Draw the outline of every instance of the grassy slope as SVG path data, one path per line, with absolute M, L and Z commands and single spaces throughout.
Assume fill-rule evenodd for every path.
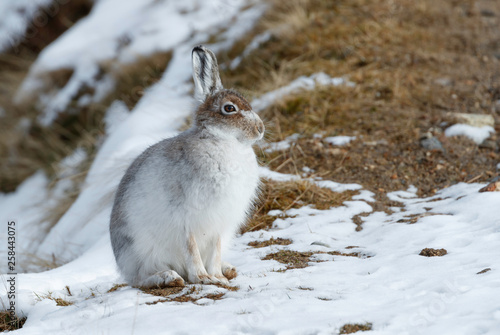
M 302 136 L 289 150 L 260 155 L 262 162 L 278 172 L 301 173 L 304 166 L 314 169 L 316 176 L 341 182 L 359 183 L 376 194 L 376 209 L 386 210 L 393 205 L 385 196 L 387 192 L 415 185 L 420 196 L 432 195 L 438 189 L 463 181 L 486 181 L 495 176 L 499 155 L 494 141 L 491 148 L 482 148 L 466 138 L 446 138 L 443 134 L 445 127 L 455 122 L 451 113 L 460 112 L 493 115 L 499 131 L 500 107 L 497 102 L 500 97 L 500 50 L 498 45 L 500 4 L 490 1 L 368 1 L 364 0 L 344 1 L 300 0 L 285 4 L 277 2 L 254 34 L 272 29 L 273 37 L 243 61 L 237 69 L 223 74 L 223 80 L 254 95 L 273 89 L 300 76 L 322 71 L 332 76 L 346 76 L 356 83 L 356 87 L 326 87 L 290 96 L 261 113 L 268 123 L 268 140 L 277 141 L 297 132 Z M 356 135 L 358 139 L 346 147 L 338 149 L 313 136 L 317 132 L 325 136 Z M 429 131 L 442 142 L 445 152 L 429 151 L 421 147 L 419 139 Z M 244 41 L 228 55 L 236 55 L 248 41 Z
M 316 171 L 311 175 L 342 182 L 359 183 L 376 193 L 375 209 L 384 210 L 393 205 L 385 196 L 386 192 L 417 185 L 420 195 L 430 195 L 440 188 L 462 181 L 486 181 L 495 175 L 499 149 L 479 147 L 471 141 L 463 138 L 445 138 L 442 133 L 445 125 L 454 121 L 449 112 L 467 112 L 493 115 L 498 122 L 500 108 L 496 102 L 500 97 L 499 74 L 498 18 L 500 5 L 492 1 L 366 1 L 295 0 L 287 3 L 274 1 L 269 11 L 253 32 L 226 54 L 220 55 L 221 63 L 228 62 L 241 53 L 256 34 L 272 31 L 271 39 L 252 52 L 236 69 L 223 71 L 223 82 L 246 92 L 250 98 L 285 85 L 299 76 L 322 71 L 332 76 L 346 76 L 356 83 L 356 87 L 319 87 L 314 91 L 295 94 L 275 104 L 261 114 L 267 123 L 268 141 L 277 141 L 297 132 L 302 136 L 289 150 L 270 153 L 258 152 L 262 163 L 279 172 L 302 173 L 305 166 Z M 26 41 L 16 54 L 2 55 L 3 66 L 0 72 L 5 84 L 0 91 L 0 101 L 7 114 L 3 119 L 0 151 L 5 159 L 0 164 L 0 191 L 11 191 L 26 177 L 41 168 L 54 175 L 58 161 L 80 145 L 90 154 L 76 182 L 82 182 L 92 158 L 98 137 L 103 133 L 102 118 L 105 110 L 114 99 L 123 99 L 131 109 L 140 97 L 140 90 L 158 79 L 169 60 L 169 55 L 154 55 L 114 73 L 103 64 L 103 72 L 114 76 L 120 84 L 107 100 L 79 111 L 78 115 L 62 115 L 50 130 L 35 125 L 23 130 L 17 126 L 21 117 L 34 120 L 36 112 L 32 105 L 20 111 L 10 104 L 10 98 L 39 51 L 49 42 Z M 297 206 L 307 203 L 324 208 L 324 203 L 334 206 L 350 198 L 352 194 L 335 195 L 302 183 L 285 184 L 265 181 L 263 199 L 248 229 L 268 228 L 273 219 L 266 214 L 269 209 Z M 327 136 L 340 135 L 355 135 L 359 138 L 346 147 L 335 148 L 312 135 L 317 133 Z M 426 151 L 420 146 L 419 139 L 428 131 L 443 142 L 445 152 Z M 54 222 L 69 207 L 79 192 L 77 188 L 53 217 Z M 72 73 L 51 73 L 53 85 L 63 85 Z M 69 14 L 62 11 L 53 25 L 62 32 L 60 16 Z
M 420 195 L 430 195 L 440 188 L 462 181 L 485 181 L 497 174 L 495 169 L 499 156 L 498 149 L 479 147 L 471 141 L 463 138 L 446 138 L 442 135 L 445 122 L 454 122 L 447 112 L 466 112 L 493 115 L 498 125 L 500 111 L 497 102 L 500 97 L 499 35 L 500 4 L 492 1 L 411 1 L 351 0 L 347 1 L 296 0 L 286 3 L 276 1 L 254 32 L 225 55 L 220 55 L 221 63 L 228 62 L 241 53 L 254 36 L 270 29 L 274 36 L 243 60 L 239 67 L 222 73 L 224 83 L 246 92 L 248 96 L 256 96 L 286 84 L 299 76 L 322 71 L 332 76 L 347 76 L 356 83 L 356 87 L 327 87 L 293 95 L 275 104 L 261 114 L 267 120 L 269 141 L 277 141 L 297 132 L 302 136 L 289 150 L 269 154 L 259 151 L 260 160 L 276 172 L 301 173 L 306 166 L 315 170 L 312 175 L 340 182 L 359 183 L 376 194 L 375 210 L 385 210 L 394 205 L 384 195 L 389 191 L 406 188 L 412 184 L 418 186 Z M 102 114 L 113 98 L 121 98 L 131 109 L 140 97 L 136 88 L 148 86 L 158 78 L 168 62 L 169 55 L 155 55 L 115 74 L 121 84 L 113 94 L 101 104 L 82 111 L 78 117 L 63 114 L 52 129 L 43 129 L 35 125 L 25 134 L 15 128 L 21 117 L 35 118 L 35 111 L 18 111 L 9 104 L 9 98 L 36 56 L 37 52 L 13 57 L 4 55 L 1 76 L 9 85 L 0 86 L 0 101 L 7 112 L 0 140 L 2 157 L 12 157 L 0 166 L 0 191 L 10 191 L 27 176 L 41 167 L 53 173 L 53 166 L 76 146 L 84 146 L 91 154 L 102 131 Z M 306 181 L 278 182 L 265 180 L 262 200 L 245 231 L 269 228 L 275 218 L 266 214 L 273 209 L 285 210 L 308 204 L 320 209 L 337 206 L 350 199 L 356 192 L 333 193 Z M 325 136 L 356 135 L 358 139 L 339 150 L 312 136 L 318 132 Z M 445 153 L 425 151 L 418 140 L 429 131 L 443 142 Z M 298 255 L 293 250 L 285 255 L 273 255 L 274 259 L 289 263 L 291 258 L 305 263 L 309 255 Z M 369 329 L 367 325 L 345 325 L 343 333 Z M 59 208 L 54 222 L 71 204 L 77 193 Z M 289 240 L 269 240 L 267 244 L 290 244 Z M 54 74 L 53 81 L 63 80 L 67 73 Z M 362 229 L 362 220 L 354 217 L 354 222 Z M 153 70 L 144 73 L 145 66 Z

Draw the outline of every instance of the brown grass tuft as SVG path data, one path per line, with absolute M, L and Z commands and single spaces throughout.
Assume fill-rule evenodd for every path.
M 107 291 L 107 293 L 109 293 L 119 290 L 120 288 L 128 286 L 129 285 L 124 283 L 122 284 L 115 284 L 112 288 Z
M 157 296 L 166 297 L 166 299 L 163 299 L 152 302 L 148 302 L 145 304 L 150 305 L 166 302 L 191 302 L 196 304 L 198 300 L 205 298 L 215 300 L 220 300 L 224 297 L 225 293 L 223 292 L 212 293 L 197 297 L 194 295 L 200 292 L 200 287 L 193 285 L 190 287 L 170 287 L 158 289 L 142 289 L 143 292 L 149 294 Z M 232 291 L 236 291 L 240 288 L 230 286 L 220 285 L 216 285 L 222 288 Z
M 52 298 L 54 299 L 51 299 L 55 301 L 57 306 L 69 306 L 74 304 L 74 302 L 72 302 L 65 300 L 61 298 Z
M 316 254 L 327 254 L 335 256 L 340 256 L 361 258 L 365 259 L 373 256 L 366 255 L 359 252 L 355 252 L 347 253 L 338 251 L 334 251 L 326 252 L 322 251 L 310 252 L 312 251 L 304 252 L 299 252 L 291 250 L 280 250 L 280 251 L 266 255 L 262 260 L 270 260 L 272 259 L 287 265 L 287 268 L 283 270 L 279 270 L 276 272 L 282 272 L 286 271 L 290 269 L 302 268 L 307 267 L 309 262 L 323 262 L 318 260 L 311 260 L 310 257 Z
M 271 239 L 263 241 L 253 241 L 248 243 L 248 245 L 254 248 L 259 248 L 266 247 L 272 245 L 288 245 L 292 243 L 292 240 L 279 238 L 275 239 L 272 237 Z
M 445 249 L 438 249 L 428 248 L 424 248 L 419 254 L 419 255 L 427 257 L 430 257 L 443 256 L 447 254 L 447 250 Z
M 28 318 L 18 318 L 12 319 L 10 313 L 5 311 L 1 312 L 0 313 L 0 331 L 5 332 L 16 330 L 22 328 L 27 319 Z
M 292 208 L 299 208 L 305 205 L 309 204 L 318 209 L 322 210 L 341 205 L 345 201 L 349 200 L 357 192 L 348 191 L 341 193 L 337 193 L 327 189 L 319 187 L 315 183 L 305 180 L 300 180 L 281 182 L 265 179 L 264 178 L 261 190 L 260 204 L 247 225 L 242 229 L 242 233 L 259 229 L 266 229 L 271 227 L 275 219 L 282 216 L 272 216 L 268 215 L 269 211 L 274 210 L 280 210 L 284 212 Z
M 363 324 L 346 324 L 342 326 L 339 333 L 342 334 L 349 334 L 361 331 L 367 331 L 372 330 L 372 323 L 367 323 Z
M 52 293 L 50 293 L 43 295 L 39 295 L 35 293 L 36 296 L 39 301 L 44 300 L 42 299 L 47 299 L 55 301 L 57 306 L 69 306 L 74 304 L 74 302 L 69 301 L 62 298 L 57 298 L 52 296 Z M 67 291 L 70 293 L 68 289 Z M 94 295 L 94 293 L 91 294 Z
M 478 272 L 476 273 L 478 274 L 483 274 L 489 271 L 491 271 L 491 268 L 486 268 Z
M 287 265 L 286 270 L 303 268 L 307 267 L 310 261 L 310 257 L 314 254 L 311 252 L 299 252 L 291 250 L 280 250 L 280 251 L 266 255 L 262 260 L 275 260 L 279 262 Z

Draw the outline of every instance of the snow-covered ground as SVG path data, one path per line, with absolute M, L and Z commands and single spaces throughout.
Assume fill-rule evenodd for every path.
M 416 198 L 414 188 L 389 194 L 391 198 L 402 203 L 401 211 L 389 215 L 382 212 L 373 212 L 369 202 L 362 200 L 346 201 L 343 206 L 321 211 L 307 207 L 288 210 L 285 218 L 277 218 L 274 229 L 247 233 L 234 239 L 224 257 L 239 269 L 239 276 L 230 283 L 241 288 L 235 292 L 213 286 L 198 286 L 197 297 L 216 292 L 226 293 L 221 300 L 201 299 L 196 303 L 164 302 L 152 305 L 145 304 L 160 299 L 128 286 L 107 294 L 112 285 L 124 282 L 117 273 L 107 234 L 94 236 L 92 246 L 79 258 L 61 267 L 43 273 L 19 275 L 18 304 L 28 320 L 20 334 L 61 333 L 91 334 L 98 333 L 121 334 L 125 333 L 200 334 L 325 334 L 336 333 L 344 323 L 373 323 L 374 334 L 496 334 L 500 326 L 500 306 L 497 297 L 500 290 L 500 279 L 496 272 L 500 265 L 498 246 L 500 242 L 498 208 L 500 193 L 479 193 L 480 184 L 458 184 L 442 191 L 428 199 Z M 283 249 L 287 250 L 316 252 L 307 268 L 278 272 L 284 265 L 272 260 L 262 260 L 266 255 Z M 256 249 L 248 246 L 248 242 L 268 240 L 272 237 L 292 239 L 293 243 L 286 246 L 270 246 Z M 431 258 L 418 255 L 426 247 L 447 250 L 448 255 Z M 366 212 L 362 232 L 356 232 L 352 216 Z M 72 306 L 57 306 L 54 300 L 37 298 L 48 295 L 74 302 Z M 361 252 L 362 258 L 330 255 L 328 251 Z M 263 170 L 265 176 L 277 175 Z M 100 223 L 104 226 L 108 223 L 104 217 Z M 492 270 L 481 274 L 477 273 L 487 268 Z M 417 221 L 412 224 L 407 222 L 416 217 Z
M 166 302 L 147 304 L 162 299 L 126 286 L 109 293 L 110 287 L 124 282 L 117 272 L 108 234 L 109 216 L 115 188 L 130 162 L 147 147 L 161 139 L 176 135 L 192 109 L 190 52 L 193 45 L 207 41 L 211 34 L 220 32 L 218 42 L 209 46 L 216 51 L 227 49 L 254 24 L 263 10 L 262 4 L 248 1 L 184 1 L 180 4 L 166 1 L 119 2 L 112 0 L 97 0 L 90 16 L 82 20 L 42 53 L 21 91 L 27 92 L 38 85 L 39 74 L 58 64 L 75 68 L 75 81 L 84 80 L 103 59 L 128 59 L 131 55 L 152 53 L 156 50 L 173 50 L 173 57 L 161 80 L 146 91 L 144 96 L 130 113 L 122 103 L 114 102 L 105 117 L 107 134 L 88 175 L 82 192 L 73 205 L 47 235 L 39 224 L 45 218 L 47 207 L 58 199 L 70 185 L 64 180 L 49 192 L 49 180 L 40 172 L 25 181 L 15 193 L 0 195 L 0 220 L 18 220 L 18 252 L 22 253 L 20 261 L 30 253 L 44 260 L 53 258 L 68 263 L 51 271 L 22 273 L 18 277 L 18 311 L 28 319 L 19 334 L 303 334 L 336 334 L 345 323 L 373 323 L 372 334 L 497 334 L 500 328 L 500 278 L 497 273 L 500 266 L 500 192 L 479 193 L 480 184 L 458 184 L 437 192 L 434 197 L 423 199 L 416 197 L 414 188 L 389 194 L 392 200 L 402 203 L 392 214 L 372 211 L 373 194 L 359 185 L 316 180 L 318 185 L 336 192 L 356 190 L 360 193 L 339 207 L 319 210 L 307 206 L 278 214 L 272 230 L 248 233 L 235 237 L 223 257 L 238 268 L 239 276 L 230 283 L 240 288 L 236 292 L 213 286 L 196 286 L 196 302 Z M 254 100 L 254 109 L 259 110 L 288 95 L 320 85 L 355 85 L 346 79 L 333 78 L 319 72 L 309 77 L 301 77 L 286 86 Z M 267 255 L 280 250 L 314 253 L 308 267 L 282 271 L 286 266 L 273 260 L 261 260 Z M 88 41 L 78 46 L 73 39 L 101 24 L 106 10 L 118 24 L 107 26 L 106 34 L 96 36 L 95 47 Z M 268 240 L 272 237 L 291 239 L 292 244 L 253 248 L 248 246 L 248 242 Z M 66 93 L 62 90 L 44 115 L 54 117 L 50 112 L 64 107 L 65 97 L 73 87 L 70 80 Z M 299 179 L 262 168 L 261 176 L 279 181 Z M 426 257 L 418 255 L 423 248 L 446 249 L 448 253 L 441 257 Z M 118 52 L 108 50 L 125 34 L 130 34 L 132 42 Z M 78 151 L 61 164 L 71 171 L 82 156 Z M 362 257 L 330 256 L 329 251 L 359 252 Z M 354 137 L 329 137 L 333 145 L 347 144 Z M 357 233 L 353 216 L 363 213 L 363 230 Z M 137 26 L 131 18 L 140 12 L 149 18 Z M 279 151 L 297 139 L 292 137 L 270 149 Z M 203 297 L 215 291 L 226 294 L 219 301 Z M 73 302 L 71 306 L 58 306 L 48 296 Z M 6 288 L 0 284 L 0 300 L 7 305 Z M 1 243 L 0 258 L 5 259 L 6 246 Z M 171 33 L 180 26 L 189 27 L 176 34 Z M 6 231 L 1 230 L 0 241 L 6 241 Z M 265 40 L 262 36 L 247 51 Z M 3 274 L 6 264 L 0 263 Z

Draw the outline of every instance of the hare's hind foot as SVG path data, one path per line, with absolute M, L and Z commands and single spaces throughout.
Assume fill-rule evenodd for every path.
M 167 271 L 162 271 L 155 274 L 151 276 L 140 282 L 137 286 L 145 288 L 155 288 L 176 287 L 182 287 L 186 285 L 182 277 L 176 272 L 172 270 L 165 270 Z
M 229 280 L 233 279 L 237 277 L 237 272 L 235 267 L 229 263 L 225 262 L 222 262 L 222 273 L 227 280 Z

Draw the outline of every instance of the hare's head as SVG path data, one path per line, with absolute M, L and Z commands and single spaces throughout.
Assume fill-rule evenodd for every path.
M 253 111 L 251 106 L 243 96 L 234 90 L 224 89 L 220 79 L 218 66 L 216 58 L 212 51 L 200 45 L 194 48 L 192 52 L 193 76 L 195 87 L 195 97 L 200 103 L 195 116 L 195 127 L 202 127 L 219 136 L 226 137 L 233 137 L 244 143 L 253 143 L 263 137 L 264 131 L 264 124 L 258 115 Z

